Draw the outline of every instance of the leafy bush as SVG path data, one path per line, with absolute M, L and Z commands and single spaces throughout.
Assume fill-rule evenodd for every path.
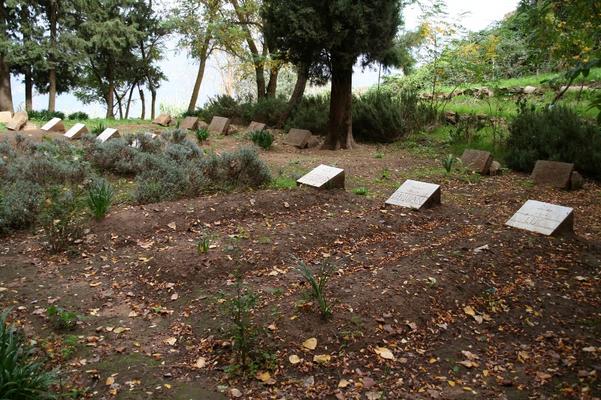
M 104 178 L 100 178 L 93 181 L 88 189 L 88 198 L 87 204 L 95 219 L 100 220 L 104 218 L 108 212 L 112 203 L 113 196 L 114 194 L 111 186 Z
M 513 169 L 528 172 L 532 170 L 537 160 L 550 160 L 574 163 L 577 170 L 592 178 L 601 179 L 601 128 L 588 121 L 582 119 L 573 111 L 565 107 L 557 106 L 552 108 L 536 109 L 521 103 L 518 115 L 509 125 L 510 136 L 507 141 L 507 152 L 506 161 L 508 166 Z
M 126 139 L 122 138 L 119 138 L 101 143 L 94 141 L 86 148 L 87 153 L 86 158 L 90 160 L 91 164 L 96 168 L 103 172 L 111 172 L 123 176 L 134 175 L 141 172 L 137 161 L 137 157 L 140 151 L 130 146 Z
M 75 194 L 72 190 L 68 190 L 58 187 L 53 187 L 48 192 L 48 197 L 45 202 L 45 206 L 40 215 L 40 223 L 44 231 L 48 243 L 49 249 L 53 252 L 59 252 L 65 250 L 72 242 L 80 237 L 82 233 L 81 206 Z
M 445 169 L 447 173 L 450 173 L 456 160 L 456 158 L 453 154 L 449 154 L 446 158 L 442 160 L 442 164 Z
M 33 110 L 28 112 L 29 119 L 34 120 L 38 120 L 47 121 L 52 119 L 55 118 L 65 119 L 65 115 L 64 113 L 55 111 L 56 112 L 51 112 L 47 110 L 43 110 L 35 111 L 37 110 Z
M 287 110 L 287 100 L 281 97 L 272 97 L 270 98 L 266 98 L 260 99 L 256 102 L 252 103 L 246 103 L 242 105 L 244 122 L 246 124 L 252 121 L 261 122 L 274 127 L 279 121 L 282 115 Z
M 31 226 L 35 223 L 43 198 L 43 190 L 38 184 L 23 180 L 19 180 L 2 187 L 0 192 L 1 196 L 0 207 L 0 233 L 5 233 L 14 229 L 23 229 Z
M 265 130 L 255 131 L 250 134 L 250 140 L 258 146 L 266 150 L 270 148 L 274 140 L 273 135 L 269 132 Z
M 75 329 L 80 318 L 75 312 L 69 311 L 63 308 L 52 305 L 46 309 L 47 315 L 51 321 L 54 326 L 56 330 L 70 331 Z
M 4 311 L 0 316 L 0 399 L 15 400 L 50 399 L 54 398 L 49 388 L 56 382 L 55 374 L 44 370 L 44 365 L 35 359 L 35 350 L 26 344 L 24 336 L 12 325 L 7 322 L 9 311 Z
M 325 134 L 327 132 L 327 128 L 329 112 L 329 106 L 330 98 L 329 94 L 322 94 L 324 95 L 304 96 L 300 103 L 295 109 L 285 125 L 288 128 L 308 129 L 314 133 L 321 133 Z
M 199 128 L 201 129 L 196 130 L 195 135 L 199 144 L 200 144 L 206 141 L 209 137 L 209 132 L 208 130 L 204 128 Z
M 252 314 L 257 302 L 257 296 L 251 291 L 243 286 L 242 279 L 238 276 L 236 286 L 236 291 L 234 295 L 225 302 L 226 313 L 231 322 L 230 331 L 230 337 L 233 343 L 232 347 L 237 365 L 242 371 L 246 371 L 253 367 L 255 346 L 258 330 L 252 320 Z
M 217 159 L 218 163 L 218 170 L 217 177 L 212 179 L 216 183 L 222 182 L 232 187 L 251 187 L 255 188 L 269 183 L 271 179 L 271 175 L 269 170 L 265 163 L 260 159 L 257 152 L 251 148 L 242 148 L 232 152 L 224 153 Z
M 79 111 L 71 114 L 68 117 L 69 120 L 87 120 L 89 119 L 89 115 L 88 114 L 84 112 Z
M 101 133 L 107 129 L 107 127 L 105 123 L 99 122 L 99 123 L 92 127 L 91 129 L 91 133 L 96 136 L 100 135 Z
M 239 121 L 244 120 L 244 110 L 240 103 L 235 99 L 227 95 L 219 95 L 209 100 L 206 105 L 198 110 L 196 114 L 199 118 L 208 122 L 215 116 L 225 117 Z

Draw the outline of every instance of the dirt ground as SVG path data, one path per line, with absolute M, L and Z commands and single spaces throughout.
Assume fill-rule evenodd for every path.
M 502 176 L 482 177 L 463 173 L 445 174 L 437 159 L 396 146 L 361 145 L 350 151 L 295 150 L 281 145 L 281 135 L 272 150 L 260 152 L 275 177 L 295 178 L 321 163 L 346 169 L 347 190 L 270 189 L 224 194 L 144 206 L 116 205 L 104 221 L 91 224 L 85 238 L 66 254 L 49 255 L 39 232 L 22 232 L 0 239 L 0 305 L 14 307 L 14 317 L 42 346 L 63 373 L 65 389 L 87 388 L 84 396 L 97 399 L 434 399 L 535 399 L 558 398 L 593 399 L 601 397 L 601 300 L 599 290 L 601 258 L 601 185 L 589 181 L 583 190 L 572 192 L 534 186 L 525 175 L 506 171 Z M 224 300 L 234 291 L 237 272 L 259 299 L 252 320 L 261 329 L 256 347 L 269 362 L 261 366 L 256 376 L 239 377 L 227 372 L 233 353 L 226 329 L 231 323 L 224 311 Z M 560 237 L 546 237 L 506 227 L 504 223 L 530 198 L 575 208 L 575 235 Z M 382 206 L 386 198 L 408 177 L 442 185 L 442 205 L 422 212 Z M 333 306 L 333 317 L 323 321 L 315 304 L 306 299 L 307 286 L 296 270 L 295 256 L 311 266 L 328 259 L 336 267 L 326 292 Z M 77 312 L 83 319 L 74 332 L 57 332 L 49 323 L 45 310 L 51 303 Z M 219 151 L 240 146 L 242 137 L 213 138 L 206 146 Z M 212 246 L 206 254 L 196 251 L 200 236 L 210 234 Z M 302 345 L 309 337 L 317 339 L 314 351 Z M 352 193 L 358 187 L 369 189 L 366 197 Z

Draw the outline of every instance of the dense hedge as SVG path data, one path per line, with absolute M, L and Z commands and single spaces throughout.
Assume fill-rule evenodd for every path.
M 573 111 L 565 107 L 558 106 L 541 109 L 537 109 L 531 106 L 522 105 L 518 115 L 510 124 L 509 129 L 510 134 L 507 143 L 507 152 L 506 161 L 508 166 L 516 170 L 530 172 L 537 160 L 550 160 L 574 163 L 577 170 L 592 178 L 601 179 L 601 128 L 593 123 L 582 119 Z

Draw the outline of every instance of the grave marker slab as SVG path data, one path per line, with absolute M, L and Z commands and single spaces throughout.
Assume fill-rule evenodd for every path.
M 507 226 L 542 234 L 548 236 L 566 232 L 573 232 L 573 209 L 571 208 L 533 200 L 528 200 L 512 217 L 506 224 Z
M 461 158 L 462 163 L 468 169 L 478 173 L 484 175 L 488 174 L 493 160 L 492 156 L 489 152 L 485 151 L 470 149 L 466 149 L 463 154 Z
M 13 113 L 10 111 L 4 111 L 0 112 L 0 123 L 2 123 L 7 124 L 13 117 Z
M 248 127 L 247 129 L 247 133 L 251 133 L 257 131 L 261 131 L 265 130 L 266 124 L 258 122 L 252 121 Z
M 199 129 L 199 121 L 198 117 L 187 116 L 180 124 L 180 129 L 187 130 L 195 130 Z
M 142 145 L 142 144 L 139 138 L 135 138 L 130 146 L 137 149 L 140 149 Z M 153 133 L 144 133 L 144 136 L 152 140 L 153 139 L 157 137 L 157 135 Z
M 439 185 L 411 180 L 406 180 L 401 186 L 385 203 L 385 204 L 410 208 L 418 210 L 426 207 L 431 207 L 441 202 L 441 189 Z
M 227 135 L 229 129 L 230 121 L 228 118 L 215 116 L 212 120 L 207 130 L 211 133 Z
M 11 120 L 6 124 L 6 128 L 10 130 L 17 131 L 21 130 L 27 123 L 28 121 L 28 114 L 25 112 L 18 112 L 13 115 L 13 116 Z
M 539 160 L 536 163 L 531 175 L 531 179 L 538 185 L 547 185 L 563 189 L 569 189 L 571 176 L 574 169 L 574 164 L 554 161 Z
M 65 132 L 65 128 L 63 123 L 61 119 L 59 118 L 53 118 L 44 125 L 42 126 L 41 130 L 48 132 Z
M 85 134 L 89 132 L 86 126 L 82 123 L 77 123 L 70 129 L 64 134 L 65 137 L 72 140 L 79 139 Z
M 168 114 L 160 114 L 159 116 L 154 119 L 152 123 L 157 125 L 164 126 L 169 126 L 170 122 L 171 124 L 172 117 Z
M 344 189 L 345 185 L 345 174 L 343 169 L 324 165 L 320 165 L 310 172 L 297 180 L 297 185 L 305 185 L 316 188 L 325 189 L 340 188 Z
M 297 129 L 294 128 L 289 131 L 284 141 L 284 144 L 296 147 L 300 149 L 303 149 L 307 147 L 308 143 L 311 138 L 312 134 L 309 130 Z
M 106 128 L 96 139 L 102 143 L 106 142 L 108 140 L 115 138 L 119 138 L 120 134 L 117 129 L 111 128 Z

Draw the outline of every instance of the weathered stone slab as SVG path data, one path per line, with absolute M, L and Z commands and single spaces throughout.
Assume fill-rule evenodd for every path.
M 39 131 L 43 133 L 46 131 L 41 131 L 38 126 L 29 121 L 20 129 L 23 131 Z
M 470 170 L 478 173 L 484 175 L 488 174 L 493 160 L 492 156 L 489 152 L 485 151 L 470 149 L 466 149 L 462 155 L 461 160 L 464 166 Z
M 566 233 L 573 232 L 573 209 L 557 205 L 532 200 L 528 200 L 506 224 L 508 226 L 549 236 L 561 233 Z
M 266 124 L 254 121 L 252 121 L 248 127 L 247 129 L 247 133 L 253 133 L 251 132 L 261 131 L 265 130 L 266 126 Z
M 209 133 L 211 133 L 227 135 L 229 130 L 230 121 L 228 118 L 215 116 L 212 120 L 208 128 Z
M 574 169 L 574 164 L 554 161 L 539 160 L 536 163 L 531 175 L 531 179 L 538 185 L 547 185 L 563 189 L 569 189 L 571 176 Z
M 26 124 L 28 121 L 28 114 L 25 112 L 18 112 L 14 114 L 12 119 L 6 124 L 6 128 L 10 130 L 17 131 L 21 130 Z
M 165 127 L 170 125 L 172 118 L 169 114 L 161 114 L 153 120 L 152 123 L 157 125 L 164 126 L 166 126 Z
M 306 148 L 310 139 L 311 139 L 312 133 L 308 130 L 296 129 L 294 128 L 289 131 L 283 143 L 287 145 L 293 146 L 302 149 Z
M 83 135 L 89 132 L 86 126 L 82 123 L 77 123 L 64 134 L 64 137 L 69 139 L 72 140 L 79 139 L 83 137 Z
M 97 140 L 102 143 L 106 142 L 108 140 L 121 137 L 120 136 L 120 134 L 117 129 L 111 128 L 106 128 L 97 138 Z
M 139 149 L 141 148 L 142 144 L 141 140 L 139 138 L 135 138 L 130 146 L 134 148 Z M 149 133 L 144 133 L 144 136 L 151 140 L 157 137 L 157 135 L 153 133 L 147 132 Z
M 198 117 L 187 116 L 182 122 L 181 121 L 179 128 L 185 130 L 191 130 L 195 131 L 195 130 L 199 129 L 199 121 Z
M 571 175 L 570 184 L 570 189 L 573 190 L 577 190 L 581 189 L 584 185 L 584 179 L 582 175 L 576 171 L 573 171 Z
M 319 136 L 313 135 L 312 135 L 307 144 L 306 148 L 313 148 L 317 147 L 321 144 L 321 140 Z
M 44 125 L 40 129 L 47 132 L 65 132 L 65 128 L 63 122 L 60 118 L 53 118 Z
M 7 124 L 13 117 L 13 113 L 10 111 L 4 111 L 0 112 L 0 123 L 2 123 Z
M 415 209 L 417 210 L 434 206 L 441 203 L 441 189 L 439 185 L 411 180 L 406 180 L 401 186 L 385 203 L 391 205 Z
M 305 185 L 316 188 L 325 189 L 341 188 L 344 189 L 345 185 L 345 174 L 343 169 L 324 165 L 320 165 L 296 181 L 298 185 Z

